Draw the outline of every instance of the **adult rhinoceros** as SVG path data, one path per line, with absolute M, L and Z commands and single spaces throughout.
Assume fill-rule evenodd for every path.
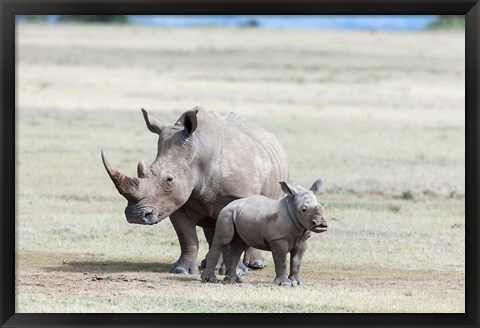
M 102 157 L 104 166 L 118 190 L 128 201 L 125 211 L 126 218 L 129 223 L 144 224 L 155 224 L 169 216 L 177 234 L 181 249 L 181 256 L 173 265 L 171 273 L 197 273 L 197 256 L 199 244 L 196 231 L 196 225 L 202 227 L 209 245 L 212 244 L 216 220 L 220 211 L 233 200 L 252 195 L 262 195 L 272 198 L 278 198 L 283 194 L 278 182 L 288 180 L 288 167 L 286 154 L 279 142 L 272 134 L 233 113 L 220 114 L 208 111 L 200 107 L 196 107 L 183 113 L 173 126 L 165 126 L 149 115 L 146 110 L 142 109 L 146 125 L 150 131 L 159 135 L 157 157 L 149 167 L 144 161 L 140 161 L 137 169 L 138 177 L 128 177 L 111 166 L 102 149 Z M 259 250 L 249 248 L 245 253 L 243 264 L 253 268 L 263 268 L 264 260 Z

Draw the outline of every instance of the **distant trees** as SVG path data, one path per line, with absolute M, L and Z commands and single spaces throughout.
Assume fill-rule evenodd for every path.
M 440 15 L 438 19 L 427 26 L 427 28 L 432 29 L 464 29 L 465 27 L 465 20 L 464 16 L 460 15 Z
M 29 22 L 46 22 L 47 20 L 47 16 L 43 15 L 18 15 L 17 18 L 21 20 L 24 19 Z
M 89 23 L 128 23 L 128 18 L 124 15 L 17 15 L 16 18 L 18 21 L 37 22 L 47 22 L 51 23 L 64 22 Z
M 127 23 L 128 21 L 126 15 L 62 15 L 58 18 L 60 22 L 70 22 L 91 23 Z

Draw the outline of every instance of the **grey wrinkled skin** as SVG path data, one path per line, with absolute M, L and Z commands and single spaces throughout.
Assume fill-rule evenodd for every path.
M 275 200 L 261 195 L 252 196 L 234 201 L 228 205 L 221 211 L 216 224 L 216 230 L 213 243 L 206 257 L 206 267 L 201 276 L 202 282 L 219 283 L 214 271 L 218 258 L 225 248 L 229 246 L 228 255 L 226 263 L 226 282 L 241 283 L 242 279 L 236 274 L 235 268 L 242 251 L 248 247 L 271 251 L 274 259 L 276 276 L 274 280 L 275 285 L 293 286 L 302 285 L 299 275 L 301 261 L 307 247 L 307 240 L 310 236 L 311 231 L 318 233 L 327 231 L 327 221 L 322 207 L 317 201 L 314 194 L 318 192 L 322 183 L 322 179 L 317 179 L 309 190 L 300 186 L 294 187 L 284 182 L 280 182 L 282 189 L 287 195 L 279 200 Z M 290 251 L 290 271 L 288 275 L 286 257 Z
M 159 136 L 157 155 L 153 163 L 149 166 L 143 161 L 139 162 L 137 169 L 138 177 L 128 177 L 111 166 L 102 149 L 102 158 L 107 171 L 118 190 L 128 201 L 125 214 L 128 223 L 154 225 L 169 216 L 177 234 L 181 249 L 181 255 L 172 268 L 172 273 L 188 273 L 192 274 L 197 272 L 197 256 L 199 244 L 195 226 L 203 227 L 209 246 L 212 244 L 216 220 L 221 210 L 229 203 L 234 200 L 257 194 L 278 199 L 282 194 L 277 181 L 288 180 L 288 163 L 284 149 L 272 134 L 233 113 L 220 114 L 207 111 L 199 106 L 183 113 L 173 126 L 166 126 L 149 115 L 146 110 L 142 109 L 144 118 L 148 129 Z M 266 264 L 259 250 L 249 249 L 245 252 L 244 263 L 250 267 L 262 267 Z M 245 273 L 247 268 L 240 263 L 239 269 Z

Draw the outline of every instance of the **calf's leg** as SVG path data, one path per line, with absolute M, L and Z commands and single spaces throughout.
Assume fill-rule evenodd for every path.
M 274 260 L 276 276 L 274 280 L 274 284 L 285 286 L 291 286 L 291 281 L 287 277 L 287 269 L 286 256 L 288 252 L 288 243 L 283 240 L 275 240 L 270 243 L 270 246 Z
M 224 251 L 220 254 L 219 260 L 216 266 L 220 275 L 224 275 L 226 272 L 226 267 L 224 261 L 225 258 L 226 260 L 226 255 L 228 252 L 228 247 L 226 247 Z M 206 239 L 208 243 L 210 249 L 213 243 L 213 240 L 215 232 L 215 228 L 203 228 Z M 243 276 L 247 274 L 248 270 L 246 266 L 240 260 L 237 265 L 237 273 L 239 276 Z M 200 267 L 205 269 L 206 265 L 206 257 L 205 259 L 201 261 Z
M 225 278 L 223 279 L 227 282 L 234 283 L 243 283 L 243 281 L 240 277 L 238 273 L 238 265 L 241 255 L 244 250 L 248 248 L 248 245 L 245 244 L 241 238 L 237 235 L 230 244 L 230 248 L 228 253 L 226 257 L 226 262 L 225 264 L 227 269 Z
M 204 227 L 203 230 L 208 244 L 209 250 L 213 244 L 213 240 L 215 231 L 215 227 L 207 228 Z M 226 270 L 223 261 L 223 251 L 219 258 L 219 260 L 216 266 L 216 270 L 218 270 L 224 274 Z M 204 269 L 206 266 L 206 254 L 205 257 L 201 262 L 200 267 Z
M 304 241 L 292 249 L 290 253 L 290 273 L 288 278 L 289 278 L 292 284 L 292 286 L 298 286 L 303 284 L 299 277 L 299 273 L 301 264 L 301 261 L 305 252 L 307 248 L 307 241 Z
M 215 268 L 224 247 L 228 245 L 233 239 L 235 230 L 231 210 L 226 212 L 221 212 L 216 224 L 215 234 L 213 240 L 212 245 L 206 256 L 206 265 L 205 269 L 201 275 L 202 282 L 207 282 L 218 283 L 218 280 L 215 275 Z

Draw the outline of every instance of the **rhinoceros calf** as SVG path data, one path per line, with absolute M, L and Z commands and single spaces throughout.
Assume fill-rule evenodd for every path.
M 317 179 L 309 190 L 300 186 L 294 187 L 284 182 L 280 182 L 282 190 L 288 195 L 278 200 L 274 200 L 260 195 L 252 196 L 234 201 L 228 205 L 221 211 L 217 220 L 213 243 L 206 257 L 206 267 L 201 276 L 202 282 L 208 282 L 217 283 L 218 281 L 214 273 L 215 267 L 221 253 L 229 245 L 229 249 L 226 264 L 227 272 L 224 281 L 242 283 L 242 279 L 236 273 L 236 265 L 243 251 L 250 246 L 260 249 L 271 251 L 274 259 L 276 276 L 274 280 L 274 284 L 292 286 L 303 284 L 299 278 L 299 272 L 302 258 L 307 246 L 306 239 L 310 238 L 310 231 L 318 233 L 327 231 L 327 223 L 322 207 L 317 201 L 314 194 L 318 192 L 322 183 L 322 179 Z M 290 273 L 287 278 L 286 256 L 290 251 Z
M 172 265 L 172 273 L 187 273 L 192 274 L 197 272 L 197 256 L 199 245 L 196 226 L 202 227 L 210 246 L 213 239 L 216 220 L 221 210 L 231 201 L 253 195 L 262 195 L 273 198 L 280 197 L 282 193 L 277 182 L 288 179 L 288 166 L 286 154 L 282 146 L 272 134 L 233 113 L 221 114 L 207 111 L 199 106 L 183 113 L 174 125 L 169 126 L 161 123 L 152 117 L 143 109 L 143 115 L 148 129 L 158 135 L 158 145 L 156 158 L 151 165 L 147 165 L 144 161 L 140 161 L 137 168 L 138 177 L 128 177 L 117 170 L 109 163 L 103 150 L 102 157 L 106 169 L 119 192 L 127 201 L 125 215 L 128 223 L 154 225 L 169 216 L 177 234 L 181 250 L 180 258 Z M 264 261 L 260 251 L 250 248 L 245 253 L 244 264 L 253 268 L 260 268 L 264 266 Z

